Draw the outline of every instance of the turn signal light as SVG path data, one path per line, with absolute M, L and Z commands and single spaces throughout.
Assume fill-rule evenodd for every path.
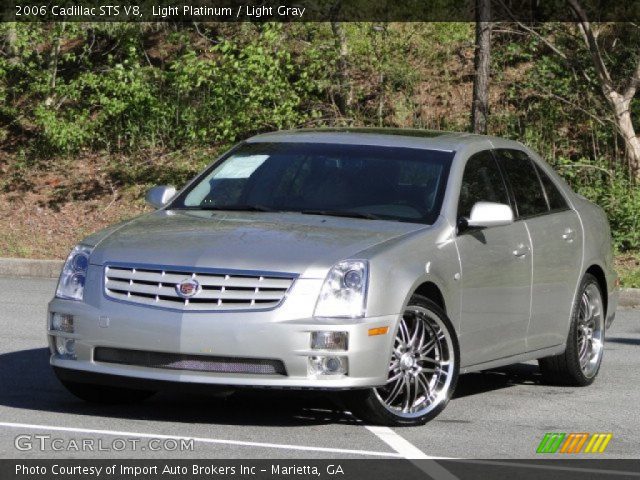
M 385 326 L 386 327 L 382 327 L 372 328 L 368 330 L 368 336 L 371 336 L 384 335 L 388 333 L 389 327 Z

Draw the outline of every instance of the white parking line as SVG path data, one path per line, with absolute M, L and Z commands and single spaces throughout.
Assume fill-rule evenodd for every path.
M 411 460 L 414 465 L 425 473 L 431 478 L 435 480 L 458 480 L 458 478 L 441 465 L 436 462 L 437 459 L 445 459 L 449 457 L 436 457 L 427 455 L 414 445 L 405 439 L 393 430 L 391 428 L 378 426 L 364 426 L 370 431 L 401 455 L 403 458 Z
M 368 430 L 396 451 L 402 458 L 409 459 L 451 459 L 451 457 L 444 457 L 428 456 L 418 448 L 388 427 L 366 425 L 362 425 Z M 348 411 L 343 412 L 352 417 L 357 424 L 362 422 L 354 416 L 352 412 Z
M 101 435 L 120 436 L 124 436 L 142 438 L 152 438 L 182 440 L 190 440 L 203 443 L 265 448 L 304 451 L 311 451 L 329 453 L 349 454 L 363 456 L 393 457 L 402 458 L 400 453 L 376 451 L 320 447 L 296 445 L 254 442 L 185 436 L 142 433 L 138 432 L 118 431 L 65 427 L 46 425 L 0 422 L 0 427 L 37 430 L 44 430 Z
M 374 434 L 388 445 L 404 458 L 409 459 L 429 459 L 444 458 L 428 456 L 418 448 L 391 429 L 391 428 L 379 426 L 365 426 L 365 428 Z

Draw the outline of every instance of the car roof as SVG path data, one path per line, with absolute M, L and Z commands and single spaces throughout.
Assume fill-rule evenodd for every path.
M 518 142 L 490 136 L 459 132 L 451 132 L 431 130 L 392 128 L 343 128 L 327 128 L 287 130 L 265 133 L 248 138 L 247 143 L 271 143 L 276 142 L 289 143 L 333 143 L 342 144 L 416 148 L 449 151 L 456 151 L 470 144 L 491 141 L 496 147 L 521 146 Z

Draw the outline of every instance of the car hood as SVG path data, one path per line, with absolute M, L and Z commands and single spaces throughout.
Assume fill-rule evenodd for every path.
M 293 273 L 309 278 L 321 278 L 332 265 L 345 258 L 353 258 L 366 249 L 428 227 L 424 225 L 398 222 L 309 215 L 292 213 L 184 211 L 161 210 L 138 218 L 89 237 L 83 242 L 97 245 L 91 256 L 91 264 L 120 263 L 267 271 Z

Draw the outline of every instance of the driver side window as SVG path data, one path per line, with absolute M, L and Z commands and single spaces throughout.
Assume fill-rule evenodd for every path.
M 486 150 L 477 153 L 470 157 L 465 167 L 462 181 L 457 213 L 457 219 L 463 216 L 469 218 L 472 208 L 474 204 L 481 201 L 501 203 L 509 205 L 508 194 L 503 178 L 497 163 L 493 155 L 490 151 Z

